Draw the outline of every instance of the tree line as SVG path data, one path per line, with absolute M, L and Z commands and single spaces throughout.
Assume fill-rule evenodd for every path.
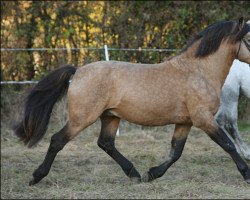
M 1 80 L 38 80 L 53 69 L 64 63 L 68 63 L 77 66 L 91 62 L 100 60 L 104 60 L 104 51 L 100 50 L 89 50 L 85 49 L 77 50 L 69 50 L 72 48 L 91 47 L 102 48 L 105 43 L 108 47 L 117 48 L 162 48 L 181 49 L 193 35 L 208 25 L 220 20 L 236 19 L 242 16 L 246 18 L 249 17 L 250 9 L 250 5 L 248 1 L 1 1 L 1 48 L 66 48 L 66 50 L 58 51 L 1 51 Z M 110 57 L 114 60 L 120 60 L 133 62 L 152 63 L 161 62 L 165 57 L 176 54 L 174 52 L 154 52 L 110 51 Z

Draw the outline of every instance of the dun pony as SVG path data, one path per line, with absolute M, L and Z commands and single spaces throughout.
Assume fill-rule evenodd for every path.
M 218 109 L 221 89 L 232 64 L 235 58 L 250 64 L 249 42 L 250 36 L 250 25 L 241 18 L 239 20 L 221 21 L 211 25 L 196 35 L 187 46 L 176 56 L 164 62 L 156 64 L 135 64 L 127 62 L 107 61 L 94 62 L 82 67 L 76 68 L 69 66 L 63 67 L 53 71 L 36 85 L 32 90 L 27 99 L 24 115 L 20 123 L 15 130 L 16 134 L 30 147 L 36 144 L 42 137 L 46 131 L 53 105 L 66 90 L 67 92 L 68 114 L 68 122 L 60 131 L 53 135 L 45 158 L 41 165 L 34 171 L 30 185 L 36 184 L 47 175 L 58 152 L 81 131 L 100 118 L 101 122 L 101 129 L 98 141 L 98 145 L 120 165 L 125 174 L 133 180 L 142 181 L 151 181 L 162 176 L 173 163 L 178 160 L 182 153 L 187 137 L 192 126 L 200 128 L 215 142 L 230 154 L 243 178 L 250 184 L 250 168 L 237 152 L 235 146 L 216 122 L 214 116 Z M 151 126 L 157 126 L 171 124 L 175 124 L 175 129 L 172 138 L 170 157 L 160 165 L 149 169 L 142 177 L 130 161 L 121 154 L 115 147 L 115 138 L 120 119 L 124 119 L 135 124 Z M 73 79 L 68 86 L 71 75 Z

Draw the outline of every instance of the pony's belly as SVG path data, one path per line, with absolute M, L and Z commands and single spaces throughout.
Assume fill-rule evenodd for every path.
M 167 112 L 166 113 L 162 112 L 158 113 L 154 111 L 150 112 L 150 111 L 145 112 L 135 111 L 126 112 L 122 110 L 114 109 L 112 109 L 107 112 L 107 114 L 119 117 L 119 118 L 124 119 L 132 123 L 139 124 L 137 125 L 154 126 L 161 126 L 169 124 L 184 124 L 191 123 L 191 120 L 189 116 L 186 112 L 179 113 L 175 113 Z
M 191 122 L 189 116 L 176 116 L 178 117 L 166 118 L 156 118 L 147 120 L 143 119 L 127 118 L 129 119 L 123 118 L 126 120 L 132 123 L 139 124 L 137 125 L 154 126 L 162 126 L 170 124 L 190 124 Z

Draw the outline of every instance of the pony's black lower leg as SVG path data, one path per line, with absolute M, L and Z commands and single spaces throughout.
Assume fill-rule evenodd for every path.
M 171 143 L 171 150 L 169 155 L 169 159 L 162 164 L 158 166 L 150 168 L 149 171 L 144 174 L 142 178 L 142 181 L 147 182 L 151 181 L 162 176 L 173 163 L 177 161 L 180 157 L 182 153 L 187 137 L 191 127 L 189 126 L 180 125 L 176 125 L 175 130 Z
M 118 118 L 109 117 L 105 116 L 106 117 L 101 117 L 102 125 L 102 127 L 100 135 L 97 143 L 100 148 L 101 148 L 119 164 L 125 173 L 128 177 L 132 178 L 132 180 L 140 181 L 141 177 L 139 173 L 135 168 L 132 163 L 121 154 L 115 147 L 115 135 L 118 125 L 117 120 Z
M 231 141 L 223 130 L 219 127 L 217 132 L 216 133 L 208 134 L 210 138 L 214 141 L 220 146 L 228 153 L 229 153 L 232 158 L 234 161 L 239 171 L 247 182 L 250 183 L 250 170 L 247 164 L 246 163 L 240 156 L 236 150 L 235 146 L 232 141 Z
M 65 135 L 65 130 L 67 126 L 67 124 L 64 128 L 57 133 L 52 136 L 51 139 L 50 145 L 47 152 L 46 156 L 42 164 L 35 170 L 33 174 L 33 178 L 30 182 L 29 185 L 33 185 L 37 183 L 42 179 L 48 174 L 52 164 L 57 154 L 66 144 L 69 141 Z
M 110 137 L 105 138 L 99 137 L 98 144 L 99 147 L 101 148 L 117 162 L 121 167 L 127 176 L 131 178 L 135 177 L 136 178 L 140 179 L 140 175 L 138 171 L 135 168 L 132 163 L 128 160 L 115 148 L 114 143 L 114 138 L 110 138 Z

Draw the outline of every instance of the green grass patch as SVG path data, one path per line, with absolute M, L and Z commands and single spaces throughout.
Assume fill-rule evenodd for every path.
M 245 131 L 248 132 L 246 131 L 250 132 L 250 123 L 248 122 L 239 121 L 238 124 L 239 131 Z

